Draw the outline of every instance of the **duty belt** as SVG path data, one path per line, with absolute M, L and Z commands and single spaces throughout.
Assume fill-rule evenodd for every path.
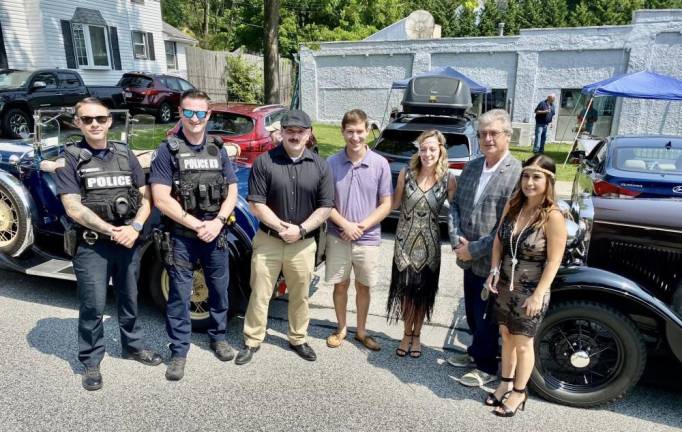
M 88 245 L 94 245 L 97 240 L 111 240 L 111 237 L 107 235 L 99 233 L 93 230 L 82 230 L 80 236 Z
M 268 235 L 276 238 L 281 239 L 280 235 L 279 237 L 279 232 L 269 228 L 269 227 L 260 224 L 259 229 Z M 315 237 L 317 233 L 317 229 L 310 232 L 306 233 L 306 235 L 301 238 L 301 240 Z

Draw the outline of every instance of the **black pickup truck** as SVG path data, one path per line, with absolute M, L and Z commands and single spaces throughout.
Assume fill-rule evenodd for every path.
M 123 92 L 120 87 L 110 86 L 86 86 L 77 71 L 62 69 L 45 69 L 30 71 L 8 69 L 0 71 L 0 127 L 4 136 L 11 138 L 19 138 L 22 131 L 32 131 L 33 111 L 37 109 L 52 107 L 72 106 L 85 97 L 93 96 L 101 100 L 111 108 L 122 108 L 124 103 Z

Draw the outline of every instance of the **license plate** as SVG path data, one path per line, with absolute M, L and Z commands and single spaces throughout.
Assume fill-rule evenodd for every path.
M 133 94 L 132 96 L 132 92 L 125 92 L 124 95 L 126 98 L 132 98 Z

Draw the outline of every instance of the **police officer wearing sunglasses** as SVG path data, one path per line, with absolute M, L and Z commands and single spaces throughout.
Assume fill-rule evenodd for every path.
M 145 348 L 142 333 L 137 322 L 137 285 L 140 261 L 139 234 L 150 213 L 150 200 L 143 171 L 137 159 L 125 144 L 106 140 L 112 121 L 109 110 L 102 102 L 94 98 L 86 98 L 76 105 L 75 123 L 80 129 L 84 137 L 81 142 L 67 147 L 65 153 L 65 166 L 56 171 L 57 190 L 69 218 L 75 222 L 75 227 L 66 231 L 70 253 L 74 255 L 73 266 L 77 281 L 80 304 L 78 325 L 79 345 L 79 359 L 85 367 L 82 384 L 86 390 L 99 390 L 103 383 L 99 367 L 105 352 L 103 318 L 108 284 L 111 277 L 117 294 L 119 327 L 124 358 L 135 360 L 154 367 L 163 361 L 159 355 Z
M 203 92 L 193 89 L 182 93 L 179 111 L 182 128 L 159 146 L 153 159 L 149 181 L 155 205 L 166 217 L 171 235 L 171 253 L 165 262 L 170 279 L 170 289 L 166 314 L 166 327 L 171 342 L 170 347 L 172 356 L 166 372 L 166 379 L 176 381 L 182 379 L 191 338 L 190 299 L 192 293 L 194 271 L 201 267 L 209 294 L 209 329 L 210 346 L 219 360 L 228 362 L 236 355 L 226 340 L 229 274 L 228 262 L 229 254 L 226 245 L 224 229 L 234 209 L 237 198 L 237 180 L 221 140 L 206 135 L 206 126 L 211 114 L 208 96 Z

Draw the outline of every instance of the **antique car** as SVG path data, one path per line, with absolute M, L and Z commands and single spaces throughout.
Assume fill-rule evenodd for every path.
M 64 252 L 63 241 L 66 219 L 64 209 L 56 192 L 55 171 L 63 161 L 64 141 L 80 140 L 80 136 L 63 131 L 69 121 L 60 121 L 71 114 L 66 109 L 37 111 L 34 117 L 35 131 L 32 140 L 20 140 L 0 142 L 0 267 L 31 275 L 69 280 L 76 280 L 70 259 Z M 249 280 L 251 241 L 258 224 L 242 197 L 248 176 L 248 170 L 240 170 L 237 164 L 240 193 L 235 211 L 236 222 L 227 228 L 230 254 L 230 315 L 237 313 L 246 303 L 250 294 Z M 154 248 L 151 236 L 153 228 L 163 229 L 160 213 L 155 208 L 144 228 L 142 239 L 142 260 L 139 289 L 148 291 L 156 304 L 163 309 L 168 298 L 169 284 L 168 276 Z M 195 277 L 191 301 L 191 315 L 193 328 L 202 330 L 208 323 L 208 290 L 203 281 L 202 272 L 197 271 Z M 112 110 L 114 122 L 108 138 L 128 142 L 138 137 L 151 136 L 144 127 L 133 121 L 126 110 Z M 135 151 L 144 169 L 148 173 L 152 150 Z
M 579 407 L 589 407 L 607 403 L 622 397 L 640 380 L 650 354 L 672 355 L 682 362 L 682 232 L 682 199 L 667 198 L 651 199 L 604 198 L 595 196 L 576 178 L 571 200 L 566 209 L 569 238 L 563 264 L 552 285 L 550 307 L 535 339 L 536 363 L 530 379 L 531 388 L 542 397 L 554 402 Z
M 663 197 L 682 198 L 682 137 L 659 135 L 626 135 L 621 136 L 611 136 L 599 141 L 587 155 L 575 151 L 571 156 L 580 162 L 577 177 L 585 190 L 595 196 L 629 198 L 652 198 Z

